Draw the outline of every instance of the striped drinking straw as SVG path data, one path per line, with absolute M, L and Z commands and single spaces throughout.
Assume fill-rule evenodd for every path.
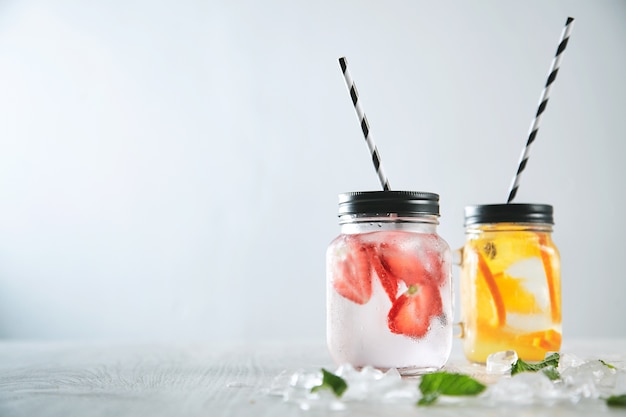
M 373 140 L 367 120 L 360 103 L 356 87 L 351 77 L 347 67 L 347 61 L 345 57 L 339 58 L 339 63 L 341 67 L 345 82 L 349 91 L 350 95 L 360 123 L 362 131 L 372 157 L 373 164 L 384 191 L 389 191 L 390 187 L 389 182 L 384 173 L 376 145 Z
M 521 155 L 517 172 L 512 182 L 508 198 L 507 203 L 511 203 L 515 197 L 519 187 L 520 177 L 526 166 L 529 156 L 530 148 L 536 137 L 543 112 L 545 111 L 549 97 L 551 87 L 555 80 L 558 72 L 562 55 L 567 45 L 573 25 L 574 18 L 568 17 L 560 39 L 558 47 L 550 69 L 549 75 L 545 86 L 541 94 L 539 105 L 536 115 L 531 124 L 527 141 Z

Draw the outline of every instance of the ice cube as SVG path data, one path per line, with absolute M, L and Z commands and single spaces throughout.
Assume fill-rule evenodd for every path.
M 518 356 L 516 352 L 512 350 L 508 350 L 506 351 L 502 351 L 491 354 L 487 357 L 486 364 L 486 369 L 487 373 L 492 374 L 504 374 L 510 371 L 513 364 L 518 361 Z
M 539 329 L 550 329 L 553 323 L 550 317 L 544 313 L 530 314 L 507 313 L 506 321 L 509 326 L 523 332 L 533 332 Z
M 292 378 L 293 373 L 288 370 L 284 370 L 273 379 L 267 392 L 269 395 L 283 397 L 286 390 L 289 385 Z
M 373 398 L 380 397 L 380 400 L 386 403 L 415 403 L 418 398 L 418 391 L 416 387 L 416 381 L 409 379 L 403 379 L 397 369 L 391 367 L 384 375 L 381 379 L 377 381 L 376 388 L 380 393 L 373 392 Z
M 355 380 L 359 381 L 370 382 L 379 380 L 384 377 L 384 372 L 371 366 L 366 366 L 361 369 L 361 371 L 356 375 Z
M 610 395 L 616 385 L 617 379 L 617 370 L 609 367 L 598 360 L 589 360 L 578 366 L 572 366 L 564 370 L 561 375 L 562 380 L 571 391 L 579 395 L 583 398 L 598 398 L 599 396 Z
M 367 365 L 366 367 L 362 368 L 360 372 L 346 372 L 343 377 L 344 377 L 348 385 L 348 389 L 344 395 L 344 400 L 365 400 L 369 398 L 374 390 L 375 390 L 376 382 L 381 379 L 384 375 L 382 371 L 373 368 Z
M 290 386 L 298 389 L 302 389 L 309 390 L 313 387 L 322 384 L 322 376 L 321 372 L 308 372 L 304 370 L 300 370 L 295 372 L 291 376 L 289 383 Z
M 535 302 L 541 310 L 546 310 L 550 304 L 549 291 L 546 284 L 546 276 L 544 266 L 542 260 L 538 257 L 532 257 L 517 262 L 512 265 L 504 272 L 510 276 L 521 280 L 521 285 L 530 293 L 535 297 Z
M 561 373 L 567 369 L 571 367 L 577 367 L 585 363 L 585 360 L 573 354 L 569 353 L 562 353 L 560 355 L 558 368 L 557 370 Z
M 354 401 L 379 403 L 380 402 L 400 402 L 407 398 L 414 399 L 417 392 L 415 384 L 402 379 L 397 369 L 392 368 L 386 372 L 374 368 L 369 366 L 365 366 L 359 371 L 345 367 L 337 371 L 345 378 L 348 385 L 348 389 L 342 398 L 346 402 Z
M 310 410 L 314 409 L 319 410 L 325 410 L 340 411 L 346 409 L 346 404 L 336 397 L 332 391 L 328 390 L 320 390 L 313 393 L 309 392 L 304 396 L 293 400 L 293 402 L 297 403 L 300 409 L 305 410 Z
M 616 374 L 615 384 L 612 389 L 611 395 L 621 395 L 626 393 L 626 371 L 620 370 L 618 370 Z
M 552 404 L 563 399 L 564 395 L 559 390 L 556 385 L 541 372 L 522 372 L 510 378 L 502 378 L 490 388 L 486 397 L 489 401 L 497 404 L 518 405 Z
M 380 391 L 380 396 L 383 401 L 389 403 L 397 402 L 406 399 L 417 399 L 417 394 L 416 383 L 409 380 L 403 380 L 397 369 L 393 368 L 385 373 L 384 377 L 379 380 L 377 384 Z
M 344 363 L 339 366 L 335 371 L 335 375 L 342 377 L 342 378 L 347 380 L 348 379 L 354 378 L 357 373 L 358 375 L 358 372 L 352 365 L 348 363 Z
M 345 404 L 340 401 L 331 390 L 320 390 L 315 392 L 311 392 L 311 388 L 322 383 L 322 374 L 320 370 L 310 371 L 301 369 L 288 374 L 285 370 L 275 378 L 269 391 L 270 395 L 276 395 L 282 392 L 283 401 L 296 404 L 300 409 L 305 410 L 319 409 L 320 410 L 342 410 L 346 408 Z
M 294 372 L 283 371 L 273 380 L 268 394 L 282 396 L 285 402 L 296 404 L 301 410 L 343 410 L 349 407 L 351 403 L 414 404 L 419 397 L 415 379 L 403 379 L 397 369 L 392 368 L 384 372 L 369 365 L 358 370 L 348 364 L 343 364 L 336 369 L 334 373 L 346 381 L 348 388 L 341 397 L 337 398 L 331 390 L 319 390 L 311 393 L 311 388 L 322 383 L 322 373 L 318 370 L 306 370 L 300 369 Z
M 274 381 L 273 385 L 276 386 L 281 383 L 286 383 L 283 389 L 283 400 L 287 402 L 298 402 L 307 399 L 311 397 L 311 388 L 321 384 L 322 380 L 322 376 L 321 371 L 308 371 L 300 369 L 291 373 L 288 378 L 284 374 L 280 374 Z

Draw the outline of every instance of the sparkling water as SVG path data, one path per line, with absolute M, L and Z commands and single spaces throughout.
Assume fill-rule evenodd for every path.
M 328 253 L 327 272 L 329 283 L 327 287 L 327 341 L 330 353 L 336 364 L 350 363 L 357 368 L 372 366 L 382 370 L 395 368 L 403 375 L 411 375 L 434 371 L 444 366 L 450 354 L 452 342 L 452 293 L 450 261 L 451 253 L 447 244 L 434 233 L 413 233 L 395 230 L 359 234 L 339 237 L 332 243 Z M 371 296 L 362 302 L 358 302 L 340 293 L 332 283 L 339 278 L 343 278 L 342 258 L 346 252 L 366 251 L 367 259 L 355 255 L 351 265 L 360 265 L 368 261 L 358 278 L 371 283 Z M 418 323 L 426 316 L 428 327 L 423 335 L 406 334 L 393 328 L 390 317 L 393 307 L 400 307 L 401 324 Z M 431 298 L 413 303 L 410 290 L 422 291 L 420 286 L 426 290 L 434 287 L 440 304 L 440 313 L 429 316 L 429 305 L 419 304 L 435 299 Z M 389 254 L 392 259 L 401 258 L 402 267 L 408 267 L 409 272 L 402 270 L 403 275 L 397 275 L 387 266 L 383 273 L 387 278 L 380 275 L 375 262 L 382 266 L 383 258 Z M 392 277 L 397 287 L 396 294 L 388 294 L 382 284 Z M 343 282 L 359 289 L 356 277 Z
M 423 372 L 435 370 L 433 364 L 445 364 L 451 349 L 434 348 L 438 346 L 452 346 L 452 336 L 449 326 L 446 322 L 450 320 L 452 297 L 442 297 L 443 309 L 446 314 L 441 318 L 433 318 L 428 333 L 420 340 L 390 332 L 387 321 L 387 314 L 391 308 L 391 303 L 378 279 L 372 279 L 372 296 L 367 304 L 359 305 L 347 300 L 331 289 L 328 290 L 328 308 L 333 310 L 328 312 L 327 318 L 336 322 L 328 325 L 328 343 L 332 346 L 330 350 L 336 363 L 340 364 L 350 362 L 359 367 L 374 364 L 381 369 L 398 368 L 414 368 Z M 441 290 L 441 294 L 449 294 L 451 290 L 448 283 Z M 406 286 L 401 282 L 399 291 L 406 291 Z M 354 327 L 353 323 L 363 323 Z

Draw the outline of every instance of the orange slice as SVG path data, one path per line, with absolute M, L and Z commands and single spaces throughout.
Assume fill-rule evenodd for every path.
M 523 346 L 539 348 L 546 352 L 553 351 L 559 351 L 561 345 L 562 339 L 561 333 L 552 329 L 548 330 L 528 333 L 517 336 L 516 343 Z
M 541 233 L 538 234 L 540 247 L 541 257 L 544 267 L 548 286 L 551 309 L 551 317 L 553 322 L 557 323 L 561 323 L 561 312 L 560 299 L 557 297 L 555 284 L 555 278 L 551 260 L 553 253 L 552 248 L 547 243 L 547 239 L 545 234 Z
M 477 257 L 477 262 L 478 270 L 486 283 L 490 293 L 496 311 L 497 323 L 499 326 L 503 326 L 506 322 L 506 311 L 499 288 L 489 267 L 480 251 L 476 251 Z
M 504 273 L 492 274 L 498 286 L 503 299 L 507 313 L 530 314 L 543 313 L 544 311 L 538 304 L 535 295 L 524 287 L 525 278 L 516 278 Z
M 484 323 L 479 323 L 477 327 L 475 338 L 472 343 L 468 358 L 472 361 L 479 362 L 485 362 L 488 355 L 495 352 L 506 350 L 515 350 L 521 359 L 529 361 L 538 361 L 542 360 L 547 352 L 555 352 L 560 350 L 561 342 L 561 333 L 552 329 L 521 334 L 514 330 L 506 326 L 497 329 Z
M 516 262 L 523 259 L 539 256 L 539 252 L 537 242 L 537 237 L 534 232 L 518 231 L 512 231 L 510 232 L 484 232 L 482 236 L 472 241 L 472 246 L 482 253 L 490 268 L 493 273 L 503 272 Z

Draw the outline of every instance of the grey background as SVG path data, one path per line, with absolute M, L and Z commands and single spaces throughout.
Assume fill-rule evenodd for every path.
M 472 203 L 504 203 L 566 18 L 577 20 L 516 201 L 554 204 L 556 221 L 554 237 L 562 255 L 564 337 L 626 337 L 623 266 L 625 221 L 622 215 L 626 118 L 626 2 L 618 0 L 578 1 L 222 1 L 109 1 L 105 2 L 0 0 L 0 337 L 8 339 L 235 340 L 325 338 L 325 246 L 337 235 L 337 194 L 343 191 L 380 189 L 337 63 L 338 56 L 346 55 L 393 189 L 432 191 L 441 194 L 440 234 L 455 248 L 464 244 L 463 207 Z

